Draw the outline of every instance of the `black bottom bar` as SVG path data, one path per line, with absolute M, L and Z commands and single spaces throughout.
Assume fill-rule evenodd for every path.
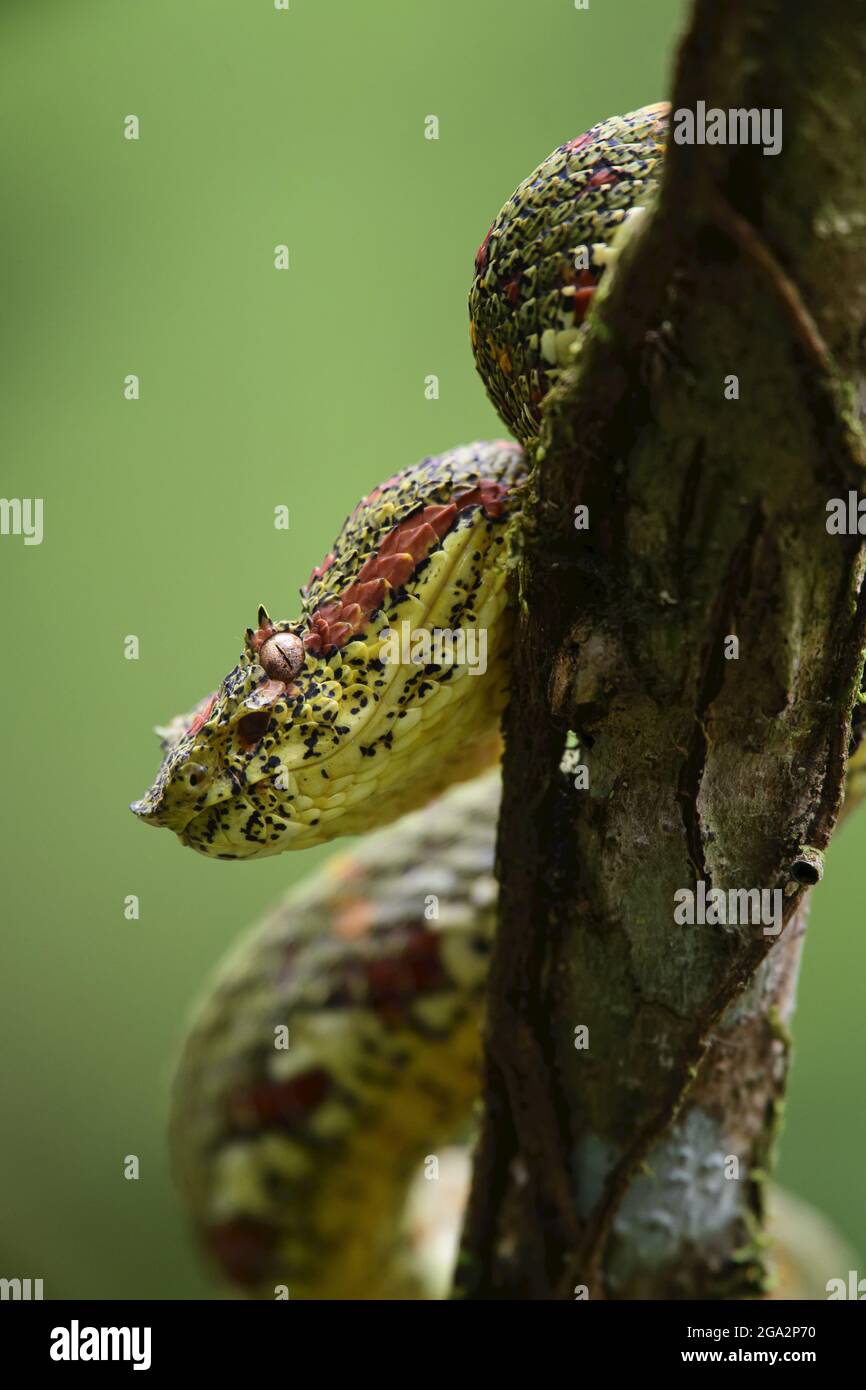
M 534 1323 L 538 1308 L 526 1306 L 517 1325 L 509 1313 L 507 1324 L 474 1304 L 402 1305 L 368 1303 L 116 1302 L 2 1302 L 0 1309 L 5 1361 L 59 1378 L 85 1373 L 92 1378 L 101 1368 L 156 1377 L 187 1371 L 220 1377 L 237 1372 L 249 1386 L 269 1370 L 318 1372 L 330 1380 L 339 1361 L 358 1371 L 389 1364 L 396 1373 L 398 1352 L 401 1382 L 410 1385 L 417 1374 L 424 1381 L 436 1361 L 445 1373 L 457 1347 L 452 1341 L 419 1342 L 417 1330 L 456 1333 L 464 1350 L 474 1342 L 482 1364 L 517 1351 L 540 1371 L 551 1367 L 551 1340 L 564 1333 L 575 1373 L 600 1364 L 610 1373 L 632 1369 L 664 1372 L 676 1366 L 759 1365 L 776 1370 L 806 1364 L 826 1374 L 858 1360 L 864 1326 L 863 1316 L 842 1303 L 862 1300 L 849 1298 L 816 1302 L 576 1302 L 572 1305 L 550 1305 L 542 1323 Z M 420 1357 L 413 1370 L 412 1350 Z

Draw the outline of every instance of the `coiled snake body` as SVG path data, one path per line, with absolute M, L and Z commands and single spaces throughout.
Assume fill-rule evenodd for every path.
M 237 666 L 199 707 L 162 730 L 164 758 L 155 783 L 133 809 L 145 822 L 172 828 L 184 843 L 213 858 L 254 858 L 386 826 L 297 892 L 240 946 L 212 986 L 188 1036 L 176 1082 L 172 1134 L 178 1176 L 202 1239 L 223 1278 L 251 1296 L 370 1298 L 422 1291 L 403 1236 L 406 1189 L 418 1165 L 467 1130 L 479 1084 L 481 1006 L 494 914 L 493 848 L 498 796 L 498 722 L 508 694 L 511 629 L 510 540 L 529 463 L 523 449 L 537 433 L 542 399 L 573 355 L 592 293 L 611 258 L 611 235 L 653 189 L 665 139 L 667 107 L 657 105 L 603 123 L 558 149 L 513 193 L 478 250 L 470 303 L 473 348 L 481 375 L 502 418 L 521 442 L 480 443 L 429 458 L 390 479 L 361 501 L 304 591 L 298 620 L 273 622 L 262 608 Z

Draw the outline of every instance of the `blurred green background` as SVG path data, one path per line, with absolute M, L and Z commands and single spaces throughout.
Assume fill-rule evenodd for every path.
M 2 0 L 2 162 L 2 494 L 45 498 L 44 544 L 0 538 L 4 635 L 0 1062 L 2 1093 L 0 1275 L 44 1278 L 46 1297 L 193 1297 L 207 1295 L 170 1183 L 164 1132 L 168 1080 L 187 1009 L 233 937 L 328 850 L 239 865 L 207 861 L 135 822 L 125 807 L 150 781 L 158 760 L 150 726 L 188 708 L 227 672 L 261 600 L 278 617 L 294 616 L 296 592 L 360 495 L 400 466 L 455 443 L 503 434 L 471 364 L 465 304 L 475 250 L 502 201 L 548 151 L 601 118 L 666 96 L 670 57 L 683 12 L 679 0 L 595 0 L 582 12 L 570 0 L 294 1 L 285 13 L 266 0 Z M 815 904 L 801 988 L 795 1069 L 781 1175 L 866 1250 L 863 989 L 866 943 L 860 920 L 860 872 L 866 829 L 862 812 L 835 844 Z M 292 511 L 289 533 L 273 529 L 273 508 L 282 502 Z M 140 1156 L 141 1181 L 123 1180 L 123 1157 Z M 126 374 L 140 375 L 141 400 L 123 399 Z M 141 920 L 124 920 L 125 895 L 140 895 Z M 273 269 L 275 244 L 290 246 L 290 270 Z M 439 116 L 440 140 L 423 139 L 426 115 Z M 424 376 L 439 375 L 440 399 L 425 400 Z M 139 141 L 123 139 L 125 116 L 140 118 Z M 126 635 L 140 637 L 140 660 L 124 659 Z

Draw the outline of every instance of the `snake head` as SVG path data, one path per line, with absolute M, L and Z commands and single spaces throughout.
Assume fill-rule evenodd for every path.
M 403 471 L 364 498 L 348 519 L 333 549 L 302 591 L 303 612 L 297 621 L 273 622 L 262 607 L 255 629 L 247 629 L 240 659 L 214 693 L 160 731 L 164 757 L 153 785 L 131 809 L 144 823 L 170 828 L 189 846 L 208 856 L 229 859 L 258 857 L 327 841 L 338 834 L 363 832 L 406 812 L 489 763 L 508 684 L 506 659 L 510 642 L 505 534 L 509 508 L 525 477 L 526 459 L 516 444 L 500 442 L 467 446 Z M 450 660 L 393 657 L 393 636 L 406 625 L 414 631 L 484 632 L 485 665 L 471 670 Z
M 383 618 L 341 649 L 330 642 L 323 650 L 319 631 L 288 622 L 272 623 L 260 609 L 258 629 L 247 629 L 243 653 L 219 687 L 190 711 L 159 730 L 164 758 L 151 788 L 130 808 L 145 823 L 172 829 L 184 844 L 212 857 L 228 859 L 256 857 L 321 842 L 338 831 L 330 822 L 343 820 L 351 806 L 373 795 L 376 783 L 363 775 L 367 747 L 358 739 L 388 685 L 386 668 L 377 658 L 377 631 L 388 627 Z
M 307 842 L 316 828 L 317 816 L 301 817 L 315 806 L 299 785 L 298 774 L 318 763 L 318 750 L 333 745 L 334 726 L 346 688 L 335 683 L 332 669 L 308 631 L 295 622 L 273 622 L 260 607 L 256 629 L 248 628 L 239 662 L 216 689 L 188 713 L 157 729 L 164 756 L 152 787 L 130 808 L 144 823 L 172 829 L 184 843 L 210 856 L 231 859 L 280 852 L 298 837 Z

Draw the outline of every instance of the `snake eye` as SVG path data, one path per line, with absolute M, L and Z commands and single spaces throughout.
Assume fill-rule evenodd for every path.
M 270 720 L 270 715 L 266 709 L 245 715 L 238 721 L 237 728 L 239 738 L 244 745 L 251 747 L 258 743 L 267 731 Z
M 288 683 L 293 680 L 303 666 L 305 658 L 305 650 L 302 640 L 295 634 L 288 632 L 282 632 L 273 635 L 264 643 L 258 657 L 259 663 L 270 678 Z

